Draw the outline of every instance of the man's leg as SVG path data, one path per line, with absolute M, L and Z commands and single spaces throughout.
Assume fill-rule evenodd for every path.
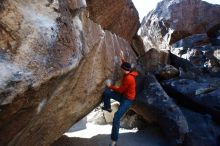
M 102 99 L 104 103 L 104 109 L 111 109 L 110 100 L 111 98 L 117 100 L 115 101 L 119 101 L 120 102 L 122 97 L 121 94 L 120 94 L 116 92 L 111 90 L 112 89 L 106 88 L 104 92 L 103 91 Z
M 117 112 L 115 114 L 113 120 L 113 125 L 112 129 L 111 138 L 113 141 L 117 141 L 118 139 L 119 130 L 120 126 L 120 120 L 121 118 L 124 114 L 129 108 L 132 104 L 132 101 L 124 99 L 121 101 L 121 102 Z

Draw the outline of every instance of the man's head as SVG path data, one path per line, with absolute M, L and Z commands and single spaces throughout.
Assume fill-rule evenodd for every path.
M 121 66 L 121 67 L 124 71 L 125 73 L 129 73 L 131 70 L 131 64 L 127 62 L 123 62 Z

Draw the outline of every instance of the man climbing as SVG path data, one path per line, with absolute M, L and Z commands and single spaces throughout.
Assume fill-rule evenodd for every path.
M 124 56 L 122 51 L 120 55 L 122 61 L 121 68 L 124 74 L 122 79 L 121 84 L 119 87 L 111 85 L 112 84 L 107 84 L 107 87 L 103 93 L 102 98 L 104 103 L 104 107 L 102 107 L 102 109 L 107 111 L 110 112 L 112 111 L 110 103 L 110 100 L 111 98 L 119 102 L 121 104 L 120 105 L 117 111 L 114 115 L 111 136 L 112 143 L 108 146 L 116 146 L 116 143 L 118 139 L 120 123 L 120 120 L 124 113 L 127 112 L 127 111 L 132 104 L 135 99 L 136 94 L 135 89 L 136 87 L 135 76 L 139 75 L 138 74 L 137 72 L 131 70 L 131 64 L 127 62 L 124 61 Z

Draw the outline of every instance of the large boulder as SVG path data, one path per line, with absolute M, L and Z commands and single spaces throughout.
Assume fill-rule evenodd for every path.
M 220 135 L 220 126 L 215 123 L 209 115 L 204 115 L 200 113 L 194 112 L 185 108 L 181 108 L 182 111 L 187 120 L 187 121 L 189 128 L 189 132 L 186 139 L 184 143 L 184 146 L 219 146 L 220 143 L 219 143 L 218 139 Z
M 180 109 L 172 99 L 168 96 L 154 76 L 155 75 L 149 74 L 146 77 L 142 82 L 144 82 L 144 87 L 142 91 L 138 92 L 137 99 L 137 100 L 133 108 L 133 109 L 136 113 L 140 115 L 147 121 L 151 123 L 157 123 L 163 131 L 170 141 L 171 145 L 175 146 L 181 144 L 185 141 L 186 136 L 189 131 L 187 122 L 185 118 L 185 117 Z
M 160 67 L 156 73 L 155 73 L 157 77 L 159 80 L 168 79 L 174 78 L 178 76 L 179 76 L 179 70 L 173 66 L 168 64 L 164 64 L 166 65 L 160 65 Z
M 114 33 L 123 38 L 124 38 L 130 42 L 137 31 L 140 25 L 138 13 L 134 5 L 131 0 L 86 0 L 87 2 L 88 7 L 87 8 L 89 12 L 89 17 L 93 20 L 99 24 L 105 29 L 109 30 Z
M 218 24 L 216 25 L 210 29 L 209 30 L 207 33 L 213 45 L 220 46 L 220 24 Z
M 138 61 L 142 67 L 142 68 L 145 72 L 149 71 L 147 72 L 154 72 L 159 70 L 160 69 L 160 65 L 168 64 L 170 60 L 169 57 L 169 53 L 168 51 L 160 50 L 153 48 L 152 48 L 148 50 L 147 49 L 145 53 L 138 58 Z
M 182 39 L 178 41 L 173 44 L 172 43 L 172 48 L 181 48 L 179 47 L 187 48 L 198 47 L 211 44 L 211 43 L 207 35 L 208 34 L 195 34 L 190 36 L 189 36 Z
M 159 2 L 155 10 L 151 11 L 143 20 L 140 29 L 140 34 L 144 41 L 145 47 L 148 48 L 169 49 L 169 45 L 181 39 L 194 34 L 199 34 L 208 32 L 212 29 L 220 24 L 220 15 L 216 15 L 220 12 L 220 6 L 211 4 L 200 0 L 166 0 Z
M 180 104 L 182 103 L 183 104 L 194 110 L 211 114 L 214 118 L 220 121 L 220 92 L 219 85 L 216 85 L 212 83 L 195 81 L 190 79 L 186 79 L 176 78 L 177 79 L 173 79 L 165 81 L 164 80 L 162 84 L 164 88 L 169 94 L 170 95 L 178 99 Z
M 74 124 L 100 103 L 103 83 L 108 76 L 116 79 L 121 75 L 117 71 L 120 67 L 120 62 L 119 55 L 121 50 L 125 52 L 129 62 L 135 62 L 135 55 L 128 42 L 108 31 L 103 31 L 101 27 L 89 19 L 84 9 L 86 5 L 85 1 L 78 0 L 58 1 L 37 1 L 25 0 L 21 1 L 17 0 L 3 0 L 0 5 L 0 67 L 0 130 L 0 145 L 49 145 L 58 138 Z
M 197 72 L 213 74 L 219 74 L 220 72 L 220 60 L 218 56 L 219 56 L 219 46 L 212 46 L 211 41 L 210 43 L 209 39 L 206 34 L 197 34 L 185 38 L 178 41 L 172 45 L 171 52 L 171 63 L 176 66 L 184 68 L 186 70 L 197 70 Z M 184 60 L 186 61 L 184 63 L 183 59 Z M 187 65 L 187 64 L 191 64 L 192 65 Z
M 138 35 L 137 34 L 133 37 L 132 42 L 131 44 L 133 49 L 137 55 L 138 56 L 140 57 L 141 56 L 145 54 L 145 49 L 144 44 L 142 38 Z

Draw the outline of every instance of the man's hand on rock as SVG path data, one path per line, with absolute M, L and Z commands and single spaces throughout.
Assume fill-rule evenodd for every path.
M 107 80 L 106 81 L 106 86 L 109 87 L 112 85 L 112 81 L 109 79 Z

